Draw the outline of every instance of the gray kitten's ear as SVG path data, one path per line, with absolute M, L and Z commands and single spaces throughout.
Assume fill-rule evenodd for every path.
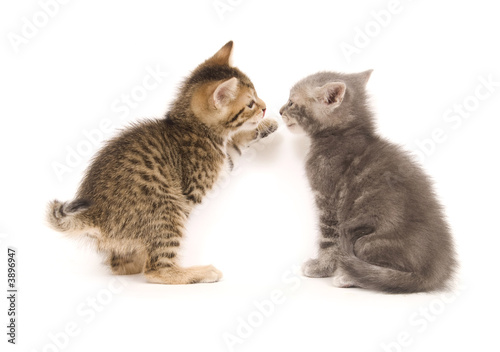
M 231 66 L 231 57 L 233 46 L 233 41 L 230 41 L 224 45 L 220 50 L 209 59 L 205 62 L 209 64 L 220 65 L 227 65 Z
M 234 77 L 230 79 L 225 81 L 218 85 L 213 94 L 213 102 L 216 109 L 219 109 L 230 102 L 236 98 L 239 89 L 238 82 L 239 84 L 238 78 Z
M 358 77 L 363 85 L 366 85 L 370 78 L 373 71 L 373 69 L 371 69 L 366 71 L 365 71 L 358 74 Z
M 330 82 L 321 87 L 315 88 L 315 98 L 318 102 L 323 103 L 327 105 L 332 108 L 335 108 L 339 106 L 343 100 L 346 90 L 346 85 L 342 82 Z

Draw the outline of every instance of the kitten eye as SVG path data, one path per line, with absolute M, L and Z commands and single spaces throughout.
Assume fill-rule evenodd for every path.
M 289 99 L 288 106 L 288 107 L 292 107 L 294 103 L 290 100 Z
M 247 105 L 247 107 L 252 108 L 253 108 L 253 107 L 255 103 L 256 102 L 252 100 L 250 103 L 250 104 Z

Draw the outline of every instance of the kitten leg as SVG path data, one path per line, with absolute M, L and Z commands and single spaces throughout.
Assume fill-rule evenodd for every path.
M 338 255 L 338 244 L 334 241 L 325 241 L 323 238 L 320 243 L 320 248 L 318 254 L 318 258 L 309 260 L 303 265 L 302 269 L 305 276 L 312 277 L 329 277 L 333 275 L 337 268 L 337 264 L 336 259 Z
M 337 222 L 330 219 L 330 217 L 322 216 L 320 218 L 321 240 L 320 238 L 318 257 L 317 259 L 311 259 L 304 264 L 302 269 L 305 276 L 312 277 L 331 277 L 337 268 L 337 260 L 339 253 L 339 237 L 337 229 Z
M 266 137 L 277 130 L 279 124 L 273 119 L 263 119 L 259 124 L 257 128 L 252 130 L 246 131 L 242 131 L 235 134 L 227 144 L 226 152 L 228 156 L 231 161 L 232 165 L 238 160 L 242 153 L 242 151 L 253 143 L 261 139 Z
M 393 269 L 404 272 L 409 272 L 413 271 L 414 265 L 407 259 L 409 256 L 401 242 L 396 239 L 392 240 L 386 236 L 382 237 L 381 239 L 378 233 L 373 233 L 373 234 L 359 238 L 354 245 L 354 255 L 360 259 L 368 263 L 379 266 Z
M 164 284 L 184 284 L 203 283 L 218 282 L 222 277 L 222 273 L 211 265 L 203 266 L 197 266 L 185 268 L 178 266 L 176 258 L 177 254 L 175 249 L 171 246 L 157 242 L 154 247 L 150 247 L 148 253 L 148 258 L 146 262 L 145 275 L 149 282 Z
M 332 283 L 335 287 L 342 288 L 347 288 L 356 287 L 356 284 L 355 284 L 353 279 L 349 277 L 349 275 L 339 266 L 335 272 Z
M 326 262 L 320 259 L 311 259 L 303 264 L 302 269 L 303 275 L 309 277 L 315 278 L 326 277 L 330 277 L 335 271 L 336 267 L 336 263 L 330 260 L 326 261 Z
M 210 265 L 206 266 L 199 266 L 184 268 L 180 267 L 177 263 L 177 254 L 183 234 L 183 227 L 177 223 L 173 222 L 164 225 L 163 227 L 166 231 L 149 239 L 145 245 L 147 258 L 145 266 L 145 275 L 148 281 L 153 283 L 168 284 L 189 284 L 205 282 L 214 282 L 219 281 L 222 277 L 222 273 L 214 267 Z M 172 222 L 174 217 L 171 212 L 170 219 Z M 159 229 L 156 226 L 150 233 Z
M 126 275 L 137 274 L 142 272 L 145 264 L 145 257 L 144 253 L 140 253 L 136 251 L 131 252 L 123 254 L 113 251 L 108 255 L 108 263 L 112 270 L 113 274 L 120 275 Z
M 269 118 L 262 120 L 259 124 L 256 130 L 257 131 L 257 135 L 254 139 L 254 141 L 257 141 L 261 139 L 265 138 L 276 131 L 277 130 L 279 126 L 276 120 Z
M 164 267 L 154 270 L 146 270 L 146 276 L 149 282 L 163 284 L 183 284 L 206 283 L 211 283 L 219 281 L 222 277 L 222 273 L 212 265 L 202 266 L 195 266 L 187 268 L 183 268 L 173 265 L 170 267 Z

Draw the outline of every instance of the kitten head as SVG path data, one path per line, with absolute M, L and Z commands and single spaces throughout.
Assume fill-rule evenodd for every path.
M 219 133 L 229 135 L 241 129 L 254 129 L 265 115 L 266 105 L 258 96 L 252 83 L 248 77 L 237 68 L 232 66 L 230 62 L 233 45 L 231 40 L 214 55 L 196 68 L 186 80 L 180 92 L 179 97 L 173 106 L 173 111 L 181 114 L 187 110 L 198 120 Z
M 369 70 L 364 72 L 352 74 L 346 74 L 330 72 L 321 72 L 307 77 L 298 82 L 291 90 L 289 101 L 280 109 L 280 113 L 291 132 L 313 134 L 326 130 L 339 131 L 361 125 L 371 127 L 371 118 L 367 107 L 365 87 L 373 70 Z

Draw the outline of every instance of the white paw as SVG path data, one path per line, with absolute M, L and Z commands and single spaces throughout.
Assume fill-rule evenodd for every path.
M 342 288 L 347 288 L 356 286 L 356 285 L 352 279 L 344 272 L 339 268 L 340 269 L 337 269 L 334 275 L 332 282 L 335 287 Z

